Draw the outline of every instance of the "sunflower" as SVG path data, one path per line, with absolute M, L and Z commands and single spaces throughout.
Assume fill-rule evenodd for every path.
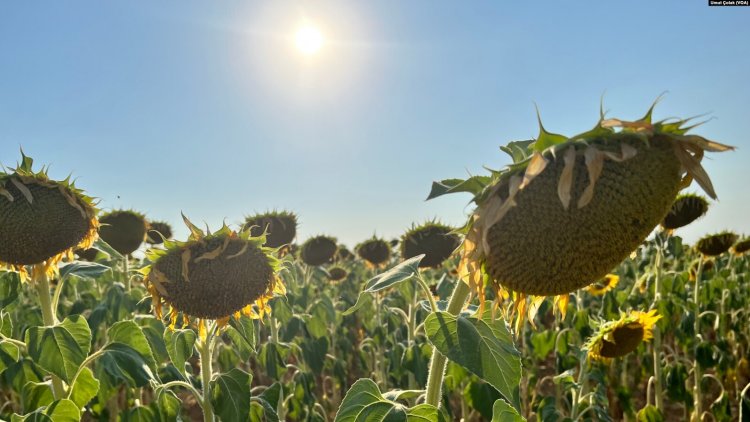
M 717 234 L 705 236 L 698 241 L 695 247 L 699 252 L 705 256 L 718 256 L 729 250 L 737 240 L 738 236 L 734 233 L 726 231 Z
M 708 203 L 706 199 L 700 195 L 690 194 L 684 194 L 677 197 L 661 224 L 663 228 L 670 231 L 687 225 L 706 214 L 708 207 Z
M 612 290 L 618 285 L 619 281 L 619 276 L 612 274 L 608 274 L 601 280 L 586 287 L 585 289 L 591 294 L 595 296 L 601 296 L 608 292 Z
M 440 266 L 445 260 L 449 258 L 460 245 L 461 239 L 458 235 L 454 233 L 452 228 L 435 221 L 431 221 L 418 226 L 414 226 L 403 235 L 401 239 L 401 257 L 405 260 L 421 254 L 425 255 L 419 264 L 419 268 L 435 268 Z
M 391 254 L 391 249 L 389 243 L 384 240 L 374 237 L 359 244 L 355 249 L 359 257 L 366 261 L 369 267 L 381 267 L 389 261 Z
M 33 158 L 25 156 L 22 151 L 22 162 L 8 172 L 0 171 L 0 254 L 0 268 L 7 267 L 19 272 L 24 282 L 28 277 L 26 266 L 31 266 L 35 280 L 42 273 L 52 278 L 57 270 L 57 264 L 65 257 L 73 260 L 73 250 L 90 248 L 96 238 L 99 225 L 93 199 L 87 196 L 68 179 L 57 181 L 49 179 L 45 167 L 38 172 L 32 170 Z
M 173 235 L 172 228 L 170 224 L 162 221 L 150 221 L 149 224 L 149 229 L 147 235 L 146 242 L 153 245 L 161 244 L 167 239 L 171 239 Z
M 592 130 L 572 137 L 547 132 L 540 121 L 540 134 L 536 140 L 512 142 L 501 149 L 513 157 L 514 163 L 488 176 L 475 176 L 467 180 L 452 179 L 434 183 L 430 198 L 453 192 L 472 192 L 477 207 L 464 229 L 466 233 L 458 272 L 483 303 L 486 284 L 496 291 L 496 297 L 513 297 L 513 307 L 507 310 L 521 319 L 526 310 L 533 316 L 541 297 L 561 295 L 558 305 L 564 305 L 567 294 L 600 279 L 627 257 L 665 217 L 679 191 L 695 179 L 711 198 L 716 197 L 712 184 L 700 164 L 704 151 L 725 151 L 733 148 L 690 134 L 687 120 L 652 122 L 653 105 L 642 119 L 632 122 L 602 117 Z
M 347 277 L 348 273 L 344 268 L 338 266 L 334 266 L 336 267 L 329 268 L 327 272 L 328 272 L 328 276 L 329 280 L 334 281 L 338 281 L 342 280 Z
M 265 232 L 266 238 L 266 246 L 272 248 L 278 248 L 291 244 L 296 236 L 297 221 L 297 217 L 294 213 L 286 211 L 273 211 L 246 217 L 244 228 L 249 229 L 252 236 L 257 237 Z
M 349 261 L 353 259 L 354 257 L 353 253 L 345 246 L 343 245 L 339 245 L 335 254 L 334 260 L 339 261 Z
M 335 238 L 324 236 L 316 236 L 305 241 L 301 247 L 300 254 L 300 258 L 306 265 L 313 266 L 319 266 L 331 262 L 338 248 Z
M 149 226 L 143 214 L 132 210 L 116 210 L 102 215 L 100 218 L 102 225 L 99 230 L 99 236 L 114 249 L 124 256 L 129 255 L 138 249 L 146 239 Z
M 215 320 L 223 327 L 232 316 L 239 317 L 242 313 L 252 318 L 262 318 L 270 309 L 268 302 L 274 293 L 285 294 L 285 288 L 277 274 L 281 262 L 271 254 L 275 251 L 262 245 L 267 241 L 263 236 L 252 237 L 249 230 L 233 231 L 226 226 L 213 233 L 205 233 L 185 218 L 185 222 L 192 234 L 186 242 L 166 240 L 164 249 L 151 249 L 147 256 L 152 263 L 144 269 L 146 286 L 152 297 L 155 314 L 161 319 L 163 306 L 169 307 L 170 326 L 174 327 L 181 312 L 185 322 L 189 322 L 190 318 L 198 319 L 199 332 L 205 331 L 205 320 Z
M 747 252 L 750 251 L 750 238 L 745 238 L 735 243 L 733 247 L 732 248 L 733 253 L 737 255 L 742 255 Z
M 714 259 L 704 259 L 701 257 L 692 264 L 689 270 L 689 281 L 695 281 L 697 276 L 697 272 L 699 265 L 700 260 L 703 260 L 702 274 L 707 274 L 714 269 L 715 263 Z
M 622 357 L 634 351 L 643 342 L 648 342 L 653 336 L 653 326 L 661 317 L 655 309 L 647 313 L 638 311 L 631 311 L 630 314 L 621 316 L 619 320 L 603 323 L 598 330 L 587 342 L 584 347 L 590 360 L 594 360 L 607 362 L 613 358 Z

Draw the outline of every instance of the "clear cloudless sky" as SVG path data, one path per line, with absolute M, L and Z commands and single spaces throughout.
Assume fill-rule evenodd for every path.
M 374 233 L 389 238 L 398 236 L 412 223 L 435 217 L 452 224 L 462 224 L 469 209 L 467 194 L 424 202 L 433 180 L 483 173 L 483 165 L 498 169 L 510 161 L 497 147 L 511 140 L 528 139 L 537 135 L 535 102 L 549 131 L 571 134 L 586 130 L 596 122 L 602 93 L 610 116 L 638 119 L 661 92 L 669 91 L 655 113 L 657 118 L 711 113 L 713 119 L 698 130 L 703 136 L 739 147 L 737 151 L 710 155 L 703 161 L 721 199 L 701 221 L 679 232 L 691 241 L 706 233 L 726 229 L 750 234 L 749 166 L 750 160 L 750 7 L 707 7 L 707 0 L 532 2 L 402 0 L 360 1 L 276 1 L 133 1 L 5 2 L 0 3 L 0 161 L 7 166 L 18 162 L 20 146 L 40 164 L 51 164 L 52 177 L 76 176 L 79 186 L 100 199 L 102 209 L 133 208 L 172 223 L 184 238 L 180 212 L 211 227 L 242 222 L 244 215 L 275 208 L 294 210 L 300 217 L 300 240 L 318 233 L 332 234 L 351 246 Z M 294 32 L 303 25 L 317 26 L 326 41 L 318 53 L 307 57 L 294 47 Z

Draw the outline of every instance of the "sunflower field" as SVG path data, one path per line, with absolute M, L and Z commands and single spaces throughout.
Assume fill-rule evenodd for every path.
M 416 223 L 395 240 L 373 237 L 347 249 L 330 234 L 297 239 L 297 216 L 291 209 L 246 216 L 242 225 L 208 229 L 193 223 L 200 218 L 183 209 L 189 238 L 174 239 L 172 222 L 149 221 L 146 210 L 99 210 L 95 196 L 67 180 L 55 180 L 23 153 L 17 166 L 0 171 L 0 419 L 10 421 L 409 421 L 750 421 L 750 239 L 731 232 L 709 233 L 693 245 L 681 241 L 680 227 L 698 224 L 718 192 L 700 163 L 705 154 L 734 149 L 695 134 L 692 120 L 652 121 L 651 110 L 639 121 L 601 117 L 593 129 L 571 137 L 548 132 L 541 124 L 538 138 L 501 147 L 513 160 L 508 167 L 466 179 L 448 179 L 433 183 L 428 200 L 452 193 L 468 194 L 473 205 L 464 227 L 450 227 L 437 220 Z

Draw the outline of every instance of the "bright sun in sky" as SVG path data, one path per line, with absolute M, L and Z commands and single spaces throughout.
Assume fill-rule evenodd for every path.
M 298 50 L 306 55 L 312 55 L 318 52 L 322 46 L 324 41 L 322 34 L 318 29 L 312 26 L 303 26 L 297 30 L 295 37 L 295 43 Z

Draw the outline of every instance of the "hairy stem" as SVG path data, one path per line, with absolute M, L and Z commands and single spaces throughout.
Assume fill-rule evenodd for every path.
M 48 278 L 46 273 L 43 269 L 39 268 L 37 272 L 39 275 L 36 276 L 34 280 L 34 285 L 37 291 L 39 297 L 44 326 L 56 326 L 57 320 L 50 296 L 50 287 Z M 65 391 L 62 380 L 57 375 L 51 374 L 53 397 L 58 400 L 64 397 Z

